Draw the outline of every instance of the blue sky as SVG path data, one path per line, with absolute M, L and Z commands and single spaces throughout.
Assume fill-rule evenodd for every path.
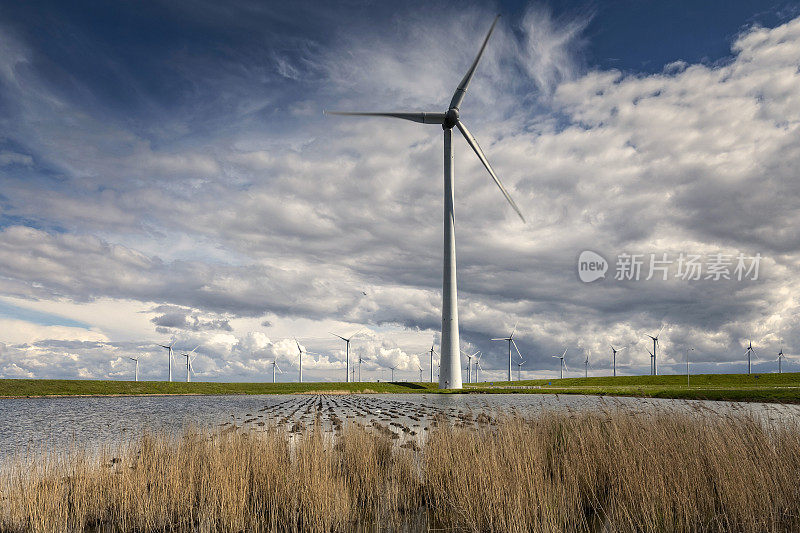
M 694 346 L 699 368 L 716 372 L 739 369 L 746 338 L 764 350 L 763 371 L 772 370 L 773 351 L 800 352 L 792 285 L 797 282 L 798 160 L 798 65 L 800 3 L 766 2 L 657 2 L 645 1 L 476 4 L 346 2 L 342 3 L 174 2 L 118 3 L 8 2 L 0 13 L 0 264 L 0 376 L 123 378 L 129 374 L 124 355 L 145 354 L 140 371 L 148 380 L 163 377 L 164 357 L 152 344 L 176 337 L 181 345 L 202 345 L 196 367 L 204 379 L 259 380 L 271 375 L 269 361 L 283 362 L 292 380 L 295 336 L 320 355 L 303 368 L 314 379 L 340 379 L 344 352 L 330 332 L 365 331 L 354 349 L 374 356 L 370 371 L 396 364 L 410 375 L 427 360 L 419 355 L 438 335 L 441 264 L 441 141 L 435 129 L 401 123 L 324 118 L 322 109 L 443 110 L 496 12 L 503 15 L 461 113 L 530 222 L 520 226 L 460 139 L 457 143 L 456 213 L 464 348 L 483 350 L 487 377 L 500 378 L 504 364 L 502 347 L 488 340 L 519 323 L 519 346 L 529 358 L 528 377 L 557 375 L 552 354 L 569 347 L 574 368 L 588 355 L 597 374 L 609 371 L 608 344 L 624 345 L 623 372 L 644 374 L 649 367 L 643 334 L 664 327 L 664 369 L 679 371 L 686 350 Z M 576 258 L 583 249 L 597 250 L 612 262 L 620 253 L 763 255 L 760 279 L 747 281 L 682 280 L 629 282 L 609 278 L 589 285 L 576 280 Z

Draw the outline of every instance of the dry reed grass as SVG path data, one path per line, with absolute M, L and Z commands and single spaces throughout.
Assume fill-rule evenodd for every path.
M 436 527 L 459 531 L 800 531 L 800 428 L 768 427 L 749 417 L 716 418 L 661 413 L 649 417 L 622 411 L 612 413 L 544 414 L 534 419 L 507 418 L 491 429 L 438 424 L 418 451 L 394 446 L 390 437 L 348 425 L 335 438 L 316 427 L 309 428 L 292 443 L 285 432 L 273 430 L 260 434 L 191 431 L 180 437 L 144 435 L 112 453 L 103 451 L 98 458 L 79 451 L 6 465 L 0 473 L 0 530 L 60 532 L 102 529 L 112 531 L 289 531 L 416 530 Z

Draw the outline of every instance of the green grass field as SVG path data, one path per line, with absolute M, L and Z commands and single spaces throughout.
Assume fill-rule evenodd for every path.
M 685 375 L 570 378 L 559 380 L 525 380 L 521 381 L 466 384 L 463 391 L 440 391 L 431 383 L 398 382 L 394 383 L 333 383 L 327 382 L 305 383 L 250 383 L 182 382 L 71 380 L 0 379 L 0 397 L 81 396 L 171 394 L 277 394 L 335 392 L 348 393 L 521 393 L 576 394 L 745 401 L 800 403 L 800 373 L 779 374 L 704 374 L 691 377 L 691 387 L 687 387 Z
M 468 385 L 468 390 L 492 392 L 531 392 L 557 394 L 582 394 L 669 398 L 800 403 L 800 373 L 766 374 L 703 374 L 691 376 L 689 388 L 684 375 L 599 377 L 531 380 L 510 383 L 506 382 L 482 383 Z
M 120 381 L 88 380 L 21 379 L 0 379 L 0 397 L 12 397 L 104 395 L 167 395 L 190 394 L 215 395 L 230 394 L 275 394 L 310 393 L 323 391 L 334 392 L 395 393 L 418 392 L 432 392 L 433 385 L 429 383 L 376 383 L 372 382 L 356 383 L 327 382 L 297 383 L 238 383 L 206 382 Z

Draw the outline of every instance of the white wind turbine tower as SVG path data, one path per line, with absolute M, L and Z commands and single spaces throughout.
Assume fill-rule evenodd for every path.
M 474 352 L 476 353 L 470 354 L 468 353 L 463 350 L 460 351 L 467 357 L 468 361 L 467 368 L 468 370 L 467 383 L 471 383 L 471 368 L 472 358 L 476 356 L 481 352 L 479 351 Z
M 565 355 L 567 351 L 567 349 L 566 348 L 561 356 L 555 355 L 551 356 L 560 360 L 560 379 L 563 379 L 563 371 L 565 367 L 568 370 L 565 360 Z
M 434 345 L 433 342 L 430 351 L 430 382 L 432 383 L 434 382 L 433 375 L 433 370 L 434 366 L 433 361 L 433 357 L 435 353 Z
M 180 354 L 186 358 L 186 382 L 190 382 L 190 371 L 194 372 L 193 368 L 191 364 L 195 357 L 192 356 L 198 347 L 199 349 L 199 345 L 192 350 L 188 353 L 182 352 L 184 353 Z
M 616 349 L 613 345 L 610 345 L 612 352 L 613 375 L 614 376 L 616 376 L 616 354 L 620 351 L 621 351 L 625 348 Z
M 168 356 L 169 360 L 168 364 L 169 368 L 169 382 L 173 382 L 172 375 L 172 371 L 173 351 L 173 347 L 176 341 L 174 336 L 170 345 L 162 345 L 158 344 L 157 346 L 159 346 L 168 350 Z
M 525 360 L 523 360 L 518 363 L 517 362 L 518 368 L 518 381 L 521 381 L 521 367 L 525 362 Z
M 295 341 L 298 349 L 299 363 L 299 382 L 302 383 L 302 368 L 303 354 L 310 355 L 320 355 L 313 353 L 309 352 L 303 347 L 299 343 L 295 337 Z
M 388 368 L 392 369 L 391 370 L 391 382 L 394 383 L 394 371 L 395 371 L 397 367 L 395 366 L 393 366 Z
M 480 363 L 480 361 L 481 356 L 480 352 L 476 355 L 475 360 L 475 383 L 479 383 L 479 370 L 483 370 L 482 366 Z
M 512 381 L 512 353 L 511 349 L 513 344 L 513 346 L 522 360 L 521 354 L 519 351 L 513 338 L 517 328 L 517 324 L 515 324 L 514 328 L 509 336 L 504 338 L 495 338 L 490 340 L 495 341 L 508 341 L 508 382 Z
M 758 357 L 755 351 L 752 346 L 752 342 L 748 340 L 748 346 L 746 351 L 745 354 L 747 356 L 748 368 L 748 375 L 752 374 L 751 373 L 751 355 L 756 355 L 757 359 Z
M 588 378 L 588 374 L 589 358 L 588 351 L 586 354 L 584 365 L 585 363 L 585 378 Z
M 357 335 L 361 333 L 363 329 L 353 334 L 348 338 L 343 337 L 337 334 L 331 332 L 331 335 L 337 337 L 346 342 L 346 382 L 351 382 L 350 378 L 349 355 L 349 349 L 351 340 Z
M 502 192 L 506 199 L 524 222 L 521 212 L 493 170 L 477 142 L 460 119 L 460 106 L 498 19 L 499 15 L 495 19 L 475 59 L 457 88 L 446 112 L 390 112 L 386 113 L 360 112 L 325 112 L 329 114 L 359 116 L 391 117 L 426 124 L 438 124 L 442 126 L 444 134 L 444 241 L 441 348 L 439 387 L 457 389 L 462 388 L 459 346 L 455 239 L 454 226 L 454 195 L 453 188 L 454 170 L 453 166 L 454 150 L 452 142 L 452 128 L 457 127 Z
M 423 372 L 422 368 L 418 363 L 418 367 L 420 374 L 420 383 L 423 382 Z
M 648 351 L 651 355 L 651 375 L 657 375 L 657 349 L 660 335 L 664 328 L 663 324 L 661 328 L 656 336 L 646 335 L 648 337 L 652 339 L 654 348 L 652 352 Z
M 128 357 L 128 359 L 129 359 L 135 362 L 135 381 L 138 382 L 139 358 Z
M 272 372 L 272 383 L 274 384 L 276 381 L 276 377 L 275 373 L 276 369 L 280 372 L 282 373 L 282 370 L 278 367 L 276 358 L 272 363 L 271 363 L 273 367 Z
M 368 361 L 369 359 L 359 355 L 358 358 L 358 377 L 359 377 L 358 381 L 362 383 L 361 372 L 361 363 L 364 361 Z

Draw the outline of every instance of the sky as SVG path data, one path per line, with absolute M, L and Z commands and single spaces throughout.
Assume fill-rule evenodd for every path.
M 653 335 L 661 331 L 658 358 L 661 373 L 683 373 L 688 353 L 695 372 L 745 372 L 747 343 L 753 341 L 755 372 L 775 372 L 777 353 L 800 354 L 797 287 L 800 274 L 800 3 L 780 1 L 657 2 L 648 0 L 478 3 L 423 2 L 351 2 L 4 2 L 0 14 L 0 378 L 132 379 L 135 357 L 143 380 L 167 379 L 167 352 L 156 345 L 176 341 L 175 379 L 185 379 L 184 352 L 197 346 L 194 381 L 270 381 L 275 360 L 280 381 L 297 381 L 297 340 L 309 353 L 303 360 L 304 380 L 342 381 L 346 373 L 343 337 L 354 334 L 350 362 L 362 357 L 362 380 L 387 380 L 394 365 L 397 381 L 429 376 L 431 344 L 437 345 L 441 320 L 442 234 L 442 140 L 440 127 L 395 120 L 323 116 L 323 110 L 444 111 L 496 13 L 502 14 L 460 113 L 527 220 L 521 222 L 459 134 L 455 133 L 455 206 L 462 349 L 481 352 L 482 381 L 505 378 L 508 345 L 491 339 L 515 330 L 522 378 L 558 377 L 558 355 L 566 349 L 567 376 L 610 374 L 612 345 L 616 346 L 618 374 L 647 374 Z M 785 369 L 800 372 L 800 358 L 787 358 Z

